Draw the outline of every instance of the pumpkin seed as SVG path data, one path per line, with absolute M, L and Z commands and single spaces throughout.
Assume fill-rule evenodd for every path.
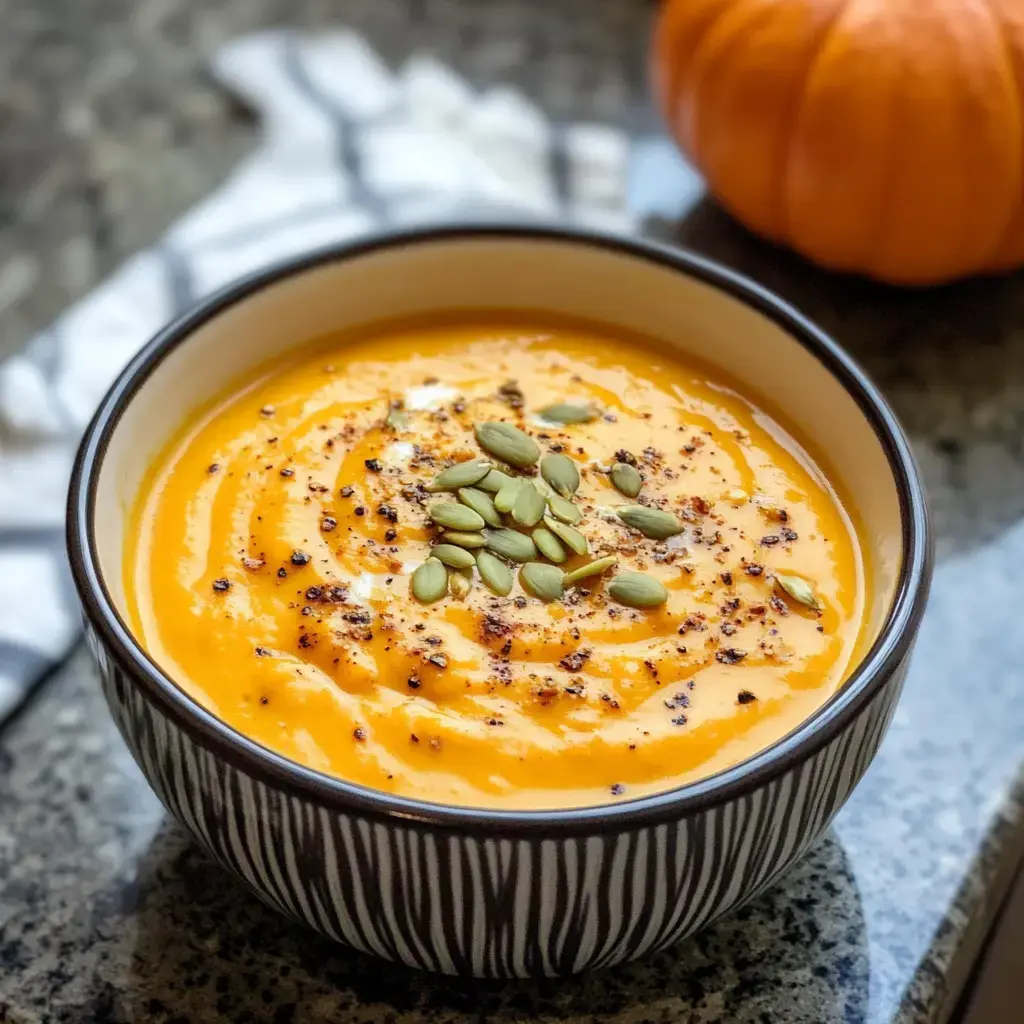
M 444 531 L 441 536 L 441 541 L 469 549 L 482 548 L 486 542 L 482 533 L 475 532 Z
M 421 602 L 429 604 L 435 602 L 443 597 L 447 589 L 448 583 L 448 573 L 443 563 L 436 558 L 430 557 L 415 570 L 411 579 L 411 590 L 414 597 Z
M 514 505 L 517 494 L 524 481 L 519 478 L 509 478 L 508 482 L 502 486 L 495 496 L 493 503 L 498 511 L 504 513 L 509 513 Z
M 433 481 L 426 485 L 426 490 L 430 492 L 453 491 L 460 487 L 470 486 L 481 480 L 489 474 L 493 464 L 485 460 L 468 460 L 448 467 L 435 477 Z
M 553 454 L 544 457 L 541 461 L 540 466 L 541 475 L 554 490 L 564 498 L 569 498 L 579 488 L 580 476 L 576 463 L 573 459 L 563 454 Z
M 550 512 L 555 518 L 572 525 L 578 524 L 582 519 L 582 514 L 573 503 L 557 494 L 554 494 L 548 497 L 547 502 Z
M 448 582 L 449 591 L 452 597 L 457 600 L 463 600 L 467 597 L 471 590 L 473 585 L 473 579 L 471 573 L 466 573 L 457 571 L 449 572 Z
M 430 554 L 448 566 L 454 568 L 464 568 L 473 567 L 475 560 L 471 552 L 461 547 L 448 543 L 441 543 L 432 548 Z
M 586 538 L 572 526 L 550 517 L 545 517 L 544 525 L 553 533 L 571 550 L 578 555 L 586 555 L 589 550 Z
M 482 530 L 485 525 L 484 519 L 472 509 L 462 504 L 455 502 L 436 502 L 427 507 L 428 516 L 435 522 L 444 527 L 459 531 L 473 531 Z
M 536 442 L 522 430 L 508 423 L 496 421 L 474 423 L 474 430 L 477 441 L 485 450 L 508 464 L 521 468 L 533 465 L 540 458 L 540 450 Z
M 793 600 L 816 611 L 821 611 L 824 607 L 808 583 L 800 577 L 775 573 L 774 578 L 775 583 Z
M 597 414 L 592 406 L 568 403 L 558 403 L 540 410 L 539 415 L 547 421 L 564 425 L 585 423 L 594 420 Z
M 561 563 L 566 560 L 567 554 L 561 542 L 547 527 L 538 527 L 531 535 L 534 542 L 541 554 L 552 562 Z
M 520 569 L 520 580 L 525 589 L 543 601 L 548 602 L 559 599 L 563 592 L 563 572 L 555 566 L 538 562 L 528 562 Z
M 637 608 L 651 608 L 664 604 L 668 597 L 668 592 L 658 580 L 645 574 L 634 572 L 624 572 L 617 575 L 608 586 L 608 593 L 616 601 L 627 606 Z
M 554 493 L 552 489 L 547 482 L 540 476 L 536 476 L 532 481 L 534 487 L 547 499 L 550 495 Z
M 493 493 L 499 492 L 504 485 L 514 479 L 498 469 L 491 469 L 486 476 L 474 485 L 482 490 Z
M 530 481 L 526 481 L 518 490 L 512 510 L 512 518 L 522 526 L 529 527 L 535 526 L 543 517 L 546 506 L 545 498 Z
M 566 574 L 564 580 L 564 586 L 569 587 L 584 579 L 598 575 L 617 565 L 617 559 L 613 556 L 607 556 L 585 564 Z
M 487 548 L 499 555 L 511 561 L 525 563 L 537 558 L 537 549 L 532 539 L 528 536 L 511 529 L 500 529 L 502 530 L 487 531 L 485 535 Z
M 476 554 L 476 564 L 481 578 L 488 588 L 500 596 L 507 596 L 513 587 L 514 579 L 512 572 L 504 562 L 490 551 L 482 550 Z
M 675 516 L 664 511 L 640 505 L 628 505 L 616 509 L 616 513 L 621 520 L 631 527 L 638 530 L 647 537 L 658 540 L 663 540 L 683 532 L 684 527 Z
M 399 408 L 389 405 L 388 411 L 385 420 L 385 428 L 397 432 L 408 426 L 409 419 L 407 415 Z
M 611 481 L 618 491 L 628 497 L 635 498 L 640 492 L 643 481 L 639 472 L 632 466 L 627 463 L 617 462 L 612 467 L 610 474 Z
M 500 515 L 495 508 L 491 497 L 481 490 L 469 487 L 458 488 L 458 497 L 460 501 L 481 516 L 488 525 L 495 527 L 501 527 L 502 523 Z

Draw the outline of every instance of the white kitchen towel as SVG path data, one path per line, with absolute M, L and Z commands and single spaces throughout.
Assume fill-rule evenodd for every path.
M 139 254 L 0 369 L 0 722 L 70 650 L 77 636 L 78 610 L 64 560 L 63 526 L 65 493 L 76 444 L 96 405 L 122 366 L 157 330 L 207 292 L 274 260 L 389 225 L 448 218 L 486 207 L 625 229 L 631 226 L 627 206 L 628 138 L 608 125 L 555 124 L 520 93 L 503 87 L 477 92 L 453 72 L 426 55 L 414 56 L 396 73 L 386 67 L 361 38 L 345 31 L 313 38 L 277 30 L 242 38 L 226 46 L 212 62 L 216 78 L 259 112 L 263 131 L 259 146 L 222 187 L 184 216 L 156 246 Z

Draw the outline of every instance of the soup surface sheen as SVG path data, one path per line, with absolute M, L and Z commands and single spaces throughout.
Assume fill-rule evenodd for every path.
M 691 782 L 741 761 L 790 732 L 840 687 L 857 654 L 866 598 L 862 554 L 849 516 L 821 471 L 776 419 L 707 369 L 660 348 L 593 328 L 496 318 L 390 326 L 357 337 L 329 338 L 239 387 L 194 419 L 157 460 L 139 496 L 128 541 L 126 587 L 134 628 L 152 657 L 197 700 L 243 734 L 307 766 L 372 788 L 429 801 L 508 808 L 568 807 L 618 801 Z M 474 438 L 474 422 L 501 420 L 522 427 L 542 449 L 571 456 L 582 478 L 574 497 L 590 554 L 567 554 L 565 572 L 601 556 L 616 555 L 618 566 L 545 603 L 523 588 L 518 570 L 509 596 L 493 594 L 476 573 L 469 595 L 422 604 L 412 596 L 409 581 L 441 531 L 428 520 L 427 506 L 456 494 L 427 494 L 423 487 L 452 462 L 488 457 Z M 609 584 L 622 571 L 639 571 L 663 583 L 668 600 L 651 609 L 627 607 L 610 596 Z M 639 502 L 674 514 L 683 531 L 662 541 L 624 525 L 614 509 Z M 538 410 L 563 402 L 592 406 L 599 414 L 590 422 L 562 425 L 543 421 Z M 607 471 L 616 460 L 635 465 L 644 482 L 637 500 L 618 492 Z M 819 610 L 786 593 L 774 573 L 809 586 Z

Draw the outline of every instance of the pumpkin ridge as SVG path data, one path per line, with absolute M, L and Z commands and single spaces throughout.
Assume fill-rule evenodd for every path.
M 671 2 L 664 5 L 656 21 L 653 36 L 652 59 L 654 66 L 653 82 L 665 122 L 675 134 L 680 147 L 687 156 L 693 157 L 693 142 L 681 121 L 682 107 L 696 57 L 708 35 L 729 9 L 731 0 L 704 0 L 705 6 L 699 18 L 688 11 L 685 20 Z M 679 50 L 683 50 L 687 59 L 680 58 Z M 691 17 L 697 23 L 695 27 L 688 22 Z M 665 78 L 659 82 L 659 68 Z
M 957 253 L 945 259 L 947 277 L 960 277 L 979 267 L 989 265 L 996 247 L 1004 235 L 1012 218 L 1015 207 L 1007 203 L 1003 209 L 978 211 L 972 208 L 971 198 L 978 192 L 978 170 L 966 162 L 960 165 L 960 194 L 951 207 L 961 215 L 950 227 L 950 238 Z M 988 62 L 1001 80 L 1004 88 L 1015 90 L 1017 85 L 1002 26 L 989 2 L 984 0 L 973 8 L 991 35 L 988 41 Z M 1006 130 L 1000 133 L 1000 149 L 1009 150 L 1013 155 L 1007 184 L 1010 194 L 1015 198 L 1020 195 L 1022 139 L 1019 104 L 1013 103 L 1013 114 L 1005 119 Z M 965 40 L 963 33 L 950 30 L 949 25 L 940 19 L 962 72 L 970 75 L 974 68 L 973 56 L 983 37 L 980 31 Z M 950 112 L 961 138 L 968 136 L 972 130 L 973 111 L 969 103 L 970 89 L 954 89 Z M 1011 147 L 1006 142 L 1014 136 L 1011 129 L 1016 130 L 1016 146 Z M 988 237 L 987 244 L 978 246 L 979 237 L 982 233 Z
M 733 49 L 744 44 L 746 35 L 760 25 L 771 21 L 774 13 L 769 5 L 750 4 L 745 0 L 727 6 L 701 36 L 699 44 L 694 48 L 692 66 L 695 73 L 690 80 L 690 88 L 695 97 L 689 133 L 696 154 L 706 153 L 711 147 L 707 144 L 706 133 L 717 131 L 717 125 L 708 123 L 708 117 L 701 118 L 701 86 L 706 96 L 718 92 L 718 80 L 715 74 L 723 63 L 727 66 L 734 62 Z
M 986 0 L 985 5 L 991 16 L 1002 44 L 1010 74 L 1015 84 L 1019 100 L 1016 110 L 1021 142 L 1019 161 L 1021 171 L 1019 175 L 1017 204 L 1010 212 L 1005 226 L 996 243 L 985 257 L 985 264 L 998 267 L 1002 266 L 1002 255 L 1006 249 L 1011 248 L 1015 232 L 1024 226 L 1024 108 L 1024 66 L 1024 51 L 1018 56 L 1003 5 Z
M 1021 186 L 1022 128 L 1019 102 L 1012 102 L 1019 83 L 1008 49 L 1006 32 L 990 1 L 969 5 L 974 17 L 960 25 L 956 20 L 936 17 L 933 24 L 939 28 L 946 56 L 943 62 L 947 87 L 946 116 L 953 125 L 957 143 L 947 151 L 952 170 L 946 172 L 956 191 L 946 208 L 955 215 L 946 221 L 927 260 L 921 253 L 910 267 L 906 258 L 894 260 L 903 270 L 901 278 L 876 260 L 876 273 L 900 283 L 942 282 L 985 270 L 992 265 L 992 255 L 1012 222 L 1019 200 Z M 990 182 L 982 165 L 967 158 L 957 160 L 957 151 L 984 152 L 992 137 L 984 132 L 984 125 L 992 110 L 988 102 L 980 115 L 971 101 L 971 83 L 979 72 L 978 54 L 984 52 L 983 70 L 994 77 L 993 98 L 1005 95 L 1010 101 L 1002 115 L 997 156 L 990 152 L 993 167 L 1005 166 L 1006 177 L 991 179 L 991 189 L 983 187 Z M 1004 189 L 1008 198 L 1003 203 L 973 202 L 974 197 L 1000 195 Z M 894 243 L 884 237 L 876 252 L 893 254 Z M 1015 138 L 1016 145 L 1009 146 L 1006 140 Z
M 851 262 L 851 268 L 841 268 L 846 270 L 871 265 L 884 239 L 887 228 L 890 208 L 895 200 L 894 189 L 882 187 L 876 199 L 872 229 L 866 233 L 861 249 Z M 898 151 L 893 139 L 896 132 L 897 113 L 890 118 L 884 146 L 884 172 L 881 177 L 882 182 L 891 181 L 893 168 L 897 160 Z M 890 96 L 890 103 L 897 104 L 899 99 Z
M 777 19 L 776 0 L 739 0 L 705 33 L 694 59 L 695 74 L 690 79 L 690 93 L 693 100 L 689 129 L 695 155 L 694 162 L 708 184 L 708 192 L 735 218 L 762 237 L 777 239 L 781 210 L 776 202 L 760 201 L 752 208 L 749 195 L 744 195 L 742 185 L 737 189 L 737 177 L 727 169 L 749 164 L 750 156 L 743 143 L 736 144 L 744 137 L 738 132 L 731 138 L 721 131 L 722 120 L 715 109 L 729 91 L 723 88 L 723 77 L 734 77 L 732 68 L 744 68 L 739 77 L 749 82 L 750 38 L 775 24 Z M 777 162 L 773 152 L 767 167 Z M 766 197 L 771 195 L 770 189 L 765 189 Z M 784 141 L 780 136 L 779 149 Z
M 890 224 L 891 209 L 898 197 L 892 184 L 894 177 L 893 172 L 899 161 L 901 154 L 899 140 L 899 121 L 906 116 L 905 96 L 898 92 L 889 99 L 894 112 L 890 119 L 885 144 L 881 148 L 884 155 L 884 173 L 880 180 L 890 183 L 890 187 L 882 190 L 871 221 L 872 229 L 866 236 L 863 248 L 856 258 L 856 266 L 871 266 L 884 282 L 898 286 L 912 283 L 910 278 L 901 281 L 889 272 L 879 273 L 877 266 L 882 254 L 886 251 L 885 243 Z M 906 72 L 907 60 L 901 51 L 897 51 L 901 68 Z
M 872 140 L 873 149 L 881 152 L 884 163 L 878 176 L 878 186 L 869 197 L 865 196 L 862 206 L 867 209 L 862 218 L 864 229 L 856 244 L 844 254 L 824 252 L 816 240 L 798 237 L 806 234 L 805 228 L 798 228 L 794 236 L 793 248 L 806 258 L 834 272 L 847 273 L 862 273 L 873 261 L 873 256 L 886 228 L 885 215 L 893 200 L 891 190 L 886 189 L 896 157 L 896 121 L 894 104 L 899 100 L 891 91 L 885 96 L 887 114 L 884 125 L 884 137 L 880 134 Z M 822 39 L 818 53 L 805 79 L 804 100 L 801 106 L 801 117 L 794 123 L 794 135 L 800 128 L 802 116 L 805 112 L 813 113 L 809 105 L 811 96 L 810 85 L 817 70 L 822 70 L 823 81 L 830 81 L 833 73 L 827 62 L 830 58 L 829 47 L 834 33 L 845 28 L 844 18 L 848 18 L 856 25 L 858 0 L 846 0 L 841 7 L 839 14 L 828 35 Z M 901 51 L 895 49 L 890 52 L 901 65 L 905 63 Z M 792 193 L 787 186 L 787 218 L 792 214 L 788 198 Z M 839 115 L 847 114 L 849 103 L 840 108 Z M 819 204 L 825 202 L 819 196 L 814 203 Z M 835 110 L 831 110 L 832 117 L 836 116 Z M 790 150 L 794 147 L 791 139 Z
M 846 0 L 833 0 L 833 9 L 809 50 L 813 54 L 798 85 L 792 116 L 784 132 L 785 140 L 781 150 L 781 164 L 775 175 L 774 190 L 779 199 L 781 221 L 778 239 L 788 245 L 793 246 L 790 228 L 790 212 L 787 199 L 788 193 L 787 184 L 797 128 L 808 96 L 807 86 L 823 55 L 833 32 L 838 25 L 848 5 Z

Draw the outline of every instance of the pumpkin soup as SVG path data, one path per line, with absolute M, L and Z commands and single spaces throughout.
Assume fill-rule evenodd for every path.
M 311 768 L 398 795 L 461 805 L 534 808 L 613 802 L 677 786 L 734 765 L 793 730 L 840 687 L 857 654 L 866 596 L 862 553 L 850 517 L 819 467 L 771 414 L 714 372 L 651 344 L 587 326 L 493 318 L 384 326 L 356 337 L 327 339 L 246 383 L 197 416 L 156 461 L 137 501 L 129 543 L 125 585 L 137 634 L 154 659 L 197 700 L 245 735 Z

